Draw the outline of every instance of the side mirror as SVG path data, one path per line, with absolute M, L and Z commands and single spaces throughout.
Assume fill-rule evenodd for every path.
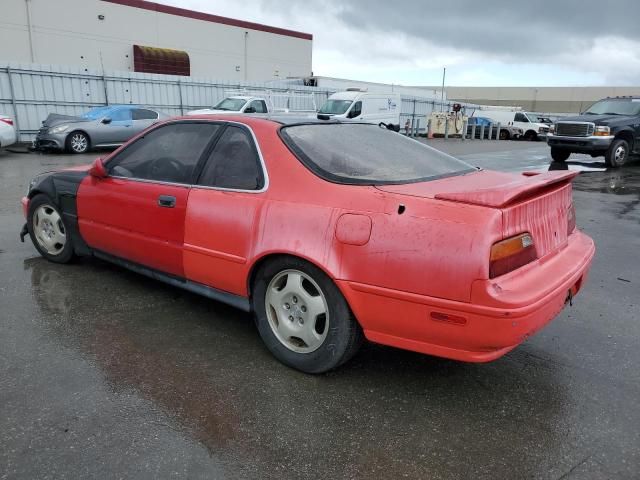
M 106 117 L 102 119 L 101 123 L 106 124 L 110 124 L 112 121 L 113 120 L 109 117 Z
M 247 107 L 244 112 L 245 113 L 249 114 L 250 113 L 256 113 L 256 109 L 253 107 Z
M 361 112 L 358 110 L 351 110 L 348 115 L 348 118 L 353 119 L 351 118 L 355 118 L 359 116 Z
M 107 177 L 107 171 L 103 163 L 102 158 L 97 158 L 93 163 L 91 167 L 88 172 L 92 177 L 100 179 Z

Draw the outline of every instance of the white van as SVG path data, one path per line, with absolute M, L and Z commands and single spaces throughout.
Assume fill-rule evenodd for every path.
M 346 119 L 376 124 L 383 123 L 395 131 L 400 131 L 400 121 L 401 99 L 399 94 L 370 93 L 357 89 L 346 89 L 348 91 L 333 93 L 318 111 L 318 119 Z
M 478 117 L 485 117 L 490 119 L 494 122 L 521 128 L 523 132 L 523 138 L 527 140 L 532 140 L 545 139 L 549 131 L 549 125 L 542 122 L 538 119 L 536 115 L 529 112 L 514 110 L 503 109 L 487 110 L 482 109 L 474 111 L 474 115 Z

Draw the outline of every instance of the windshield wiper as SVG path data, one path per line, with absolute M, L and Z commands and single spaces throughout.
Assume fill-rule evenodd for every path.
M 227 111 L 230 109 L 223 107 L 215 107 L 214 109 L 218 110 Z

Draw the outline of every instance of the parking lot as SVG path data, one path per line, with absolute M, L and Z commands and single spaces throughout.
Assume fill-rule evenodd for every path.
M 597 252 L 586 287 L 553 323 L 503 358 L 488 364 L 466 364 L 370 344 L 338 371 L 316 377 L 284 367 L 265 350 L 250 315 L 94 259 L 84 259 L 70 265 L 56 265 L 41 259 L 30 242 L 19 243 L 18 233 L 24 222 L 19 205 L 31 177 L 42 171 L 89 162 L 99 154 L 76 155 L 0 152 L 0 432 L 0 478 L 153 478 L 179 476 L 191 478 L 534 478 L 547 479 L 638 478 L 640 467 L 640 323 L 640 281 L 638 257 L 640 250 L 640 161 L 618 170 L 607 170 L 600 159 L 575 155 L 567 162 L 568 168 L 582 171 L 573 184 L 578 226 L 596 240 Z M 550 169 L 549 147 L 544 143 L 435 140 L 430 144 L 483 168 L 511 171 Z

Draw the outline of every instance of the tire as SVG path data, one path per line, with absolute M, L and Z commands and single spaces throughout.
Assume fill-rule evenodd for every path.
M 536 132 L 532 130 L 528 130 L 524 135 L 523 138 L 528 141 L 536 141 L 538 137 Z
M 564 162 L 570 157 L 571 153 L 569 150 L 567 150 L 555 147 L 551 147 L 551 155 L 552 159 L 556 162 Z
M 306 373 L 315 374 L 327 372 L 345 363 L 356 353 L 363 340 L 363 334 L 346 301 L 335 284 L 323 271 L 303 260 L 293 257 L 279 257 L 262 265 L 257 272 L 253 283 L 251 300 L 258 331 L 268 350 L 283 364 Z
M 509 131 L 501 128 L 499 136 L 500 140 L 509 140 L 511 136 L 510 135 Z
M 606 165 L 612 168 L 618 168 L 622 166 L 626 161 L 629 155 L 630 151 L 629 143 L 625 140 L 620 138 L 614 140 L 607 151 L 605 155 L 605 161 Z
M 43 257 L 48 260 L 55 263 L 68 263 L 74 258 L 74 249 L 66 226 L 62 214 L 47 195 L 39 194 L 30 199 L 27 220 L 27 229 L 34 246 Z
M 90 147 L 90 140 L 87 134 L 83 132 L 79 131 L 74 131 L 69 134 L 66 139 L 66 150 L 71 153 L 78 154 L 82 154 L 88 152 Z

